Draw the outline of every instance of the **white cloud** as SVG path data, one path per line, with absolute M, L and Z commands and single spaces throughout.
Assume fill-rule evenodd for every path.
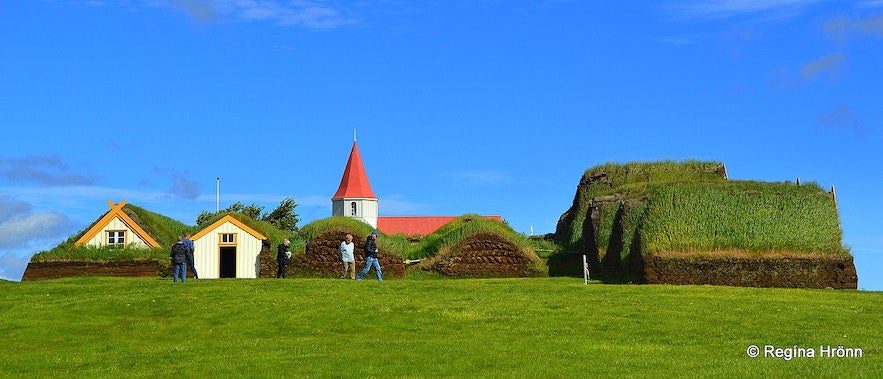
M 35 252 L 46 248 L 69 236 L 76 228 L 68 217 L 60 213 L 52 212 L 34 213 L 29 203 L 4 196 L 0 196 L 0 249 L 4 250 L 0 260 L 0 278 L 15 280 L 19 280 L 31 256 Z
M 841 68 L 845 55 L 841 54 L 830 54 L 808 63 L 801 69 L 800 78 L 802 82 L 811 80 L 824 73 L 828 73 L 832 79 L 836 79 L 837 74 Z
M 379 202 L 379 207 L 383 212 L 384 215 L 412 215 L 427 208 L 426 204 L 423 204 L 402 200 L 403 196 L 400 194 L 394 194 L 390 195 L 385 195 L 380 197 Z
M 56 237 L 70 231 L 70 221 L 66 216 L 56 213 L 40 213 L 36 214 L 21 215 L 11 218 L 0 223 L 0 248 L 15 248 L 23 246 L 30 240 Z
M 883 0 L 866 0 L 868 1 L 863 1 L 860 5 L 860 6 L 870 8 L 879 7 L 883 7 Z
M 13 280 L 17 281 L 21 279 L 23 273 L 30 259 L 30 256 L 19 256 L 9 252 L 4 252 L 0 257 L 0 279 Z
M 16 249 L 26 247 L 31 240 L 51 239 L 56 238 L 70 232 L 73 228 L 71 221 L 67 216 L 55 212 L 37 213 L 32 213 L 30 204 L 0 195 L 0 249 Z
M 668 7 L 671 13 L 678 19 L 708 21 L 746 15 L 757 15 L 762 14 L 766 17 L 779 18 L 790 17 L 793 13 L 801 8 L 825 1 L 826 0 L 715 0 L 707 1 L 691 0 L 671 2 Z
M 774 84 L 778 86 L 798 86 L 811 83 L 817 79 L 826 79 L 832 83 L 838 80 L 843 68 L 843 63 L 846 58 L 846 54 L 830 54 L 808 62 L 798 69 L 788 68 L 782 69 L 775 71 Z
M 189 179 L 187 174 L 174 169 L 154 167 L 152 172 L 169 178 L 172 180 L 172 184 L 167 194 L 170 198 L 177 198 L 189 200 L 193 200 L 200 196 L 200 187 L 198 183 Z
M 208 22 L 220 19 L 243 21 L 268 22 L 285 26 L 299 26 L 316 29 L 330 29 L 357 23 L 356 19 L 348 14 L 348 10 L 343 7 L 330 4 L 326 1 L 288 1 L 266 0 L 168 0 L 158 4 L 168 6 L 185 12 L 196 20 Z
M 445 175 L 452 178 L 457 183 L 475 185 L 491 185 L 507 183 L 511 181 L 511 180 L 508 174 L 503 172 L 491 170 L 466 170 L 468 171 L 455 172 Z
M 883 15 L 875 15 L 870 17 L 853 19 L 845 17 L 839 17 L 827 22 L 824 26 L 824 30 L 829 36 L 838 41 L 845 41 L 847 36 L 851 33 L 856 32 L 864 34 L 869 34 L 883 37 Z
M 845 105 L 838 106 L 838 108 L 819 117 L 819 121 L 824 127 L 839 130 L 843 130 L 864 135 L 868 130 L 863 126 L 859 117 L 855 115 L 851 108 Z
M 94 176 L 76 174 L 71 173 L 67 165 L 58 156 L 30 156 L 32 157 L 5 159 L 0 159 L 0 180 L 16 184 L 31 184 L 57 186 L 82 185 L 91 184 L 96 181 Z

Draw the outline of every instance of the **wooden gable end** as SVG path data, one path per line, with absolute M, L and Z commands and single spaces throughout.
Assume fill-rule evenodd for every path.
M 229 222 L 246 233 L 257 239 L 262 240 L 268 239 L 264 235 L 243 223 L 230 215 L 226 215 L 212 224 L 193 235 L 191 239 L 195 241 L 209 233 L 217 229 L 222 225 Z
M 75 242 L 75 246 L 81 246 L 86 244 L 93 240 L 96 236 L 108 230 L 121 230 L 120 224 L 125 226 L 125 230 L 133 233 L 135 237 L 149 247 L 158 247 L 162 246 L 145 231 L 121 209 L 126 204 L 125 199 L 118 204 L 115 204 L 108 199 L 108 205 L 112 208 L 104 216 L 93 224 L 82 237 Z M 133 240 L 133 238 L 128 238 L 127 242 Z

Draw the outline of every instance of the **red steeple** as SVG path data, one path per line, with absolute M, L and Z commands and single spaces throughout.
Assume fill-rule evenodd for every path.
M 352 198 L 377 198 L 371 187 L 355 140 L 338 189 L 331 199 Z

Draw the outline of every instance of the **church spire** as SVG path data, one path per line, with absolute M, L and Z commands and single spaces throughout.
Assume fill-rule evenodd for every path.
M 348 160 L 338 189 L 331 200 L 347 198 L 365 198 L 376 199 L 376 196 L 371 188 L 358 148 L 357 144 L 354 139 L 353 146 Z

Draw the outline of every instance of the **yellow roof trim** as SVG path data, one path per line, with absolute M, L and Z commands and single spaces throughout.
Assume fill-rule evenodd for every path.
M 229 222 L 235 225 L 249 234 L 261 240 L 266 240 L 267 238 L 259 232 L 246 225 L 232 216 L 228 214 L 223 217 L 204 229 L 195 234 L 191 238 L 192 240 L 196 240 L 202 237 L 226 222 Z
M 102 218 L 95 222 L 89 230 L 79 239 L 75 243 L 76 246 L 82 246 L 90 240 L 97 234 L 102 231 L 107 224 L 115 218 L 119 217 L 123 223 L 127 225 L 128 227 L 151 247 L 160 247 L 161 245 L 155 240 L 121 209 L 126 205 L 126 201 L 122 200 L 119 204 L 115 204 L 108 199 L 107 204 L 112 208 Z

